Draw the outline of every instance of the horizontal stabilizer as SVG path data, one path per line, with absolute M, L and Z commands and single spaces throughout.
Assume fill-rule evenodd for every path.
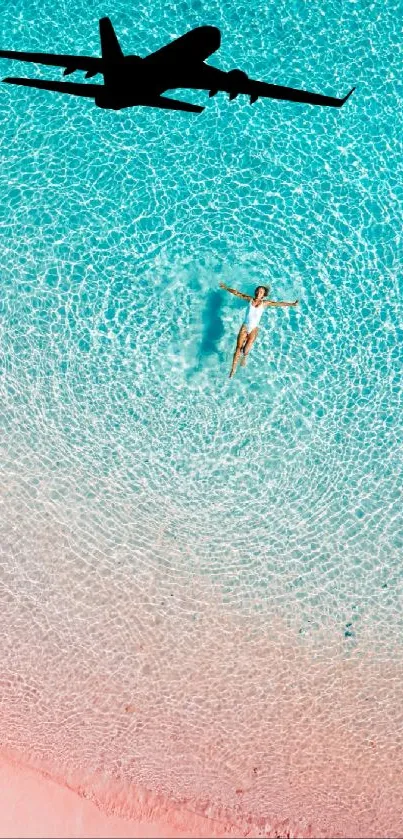
M 99 93 L 103 86 L 101 85 L 73 83 L 74 82 L 62 82 L 12 77 L 8 77 L 2 80 L 6 83 L 62 93 L 91 98 L 95 98 Z

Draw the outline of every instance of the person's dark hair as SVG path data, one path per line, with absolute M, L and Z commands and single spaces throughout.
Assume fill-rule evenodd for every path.
M 255 290 L 255 296 L 260 288 L 262 288 L 264 291 L 264 296 L 267 297 L 269 292 L 269 288 L 265 286 L 257 286 Z

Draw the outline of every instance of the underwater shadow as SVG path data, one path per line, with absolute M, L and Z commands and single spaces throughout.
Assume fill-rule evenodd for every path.
M 224 334 L 224 325 L 220 313 L 224 303 L 223 295 L 219 290 L 209 291 L 207 299 L 206 306 L 202 315 L 203 333 L 200 349 L 199 358 L 199 364 L 201 364 L 202 358 L 208 356 L 215 354 L 219 355 L 220 353 L 218 346 L 219 342 Z

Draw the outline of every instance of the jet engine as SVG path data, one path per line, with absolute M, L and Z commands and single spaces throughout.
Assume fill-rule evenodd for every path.
M 247 93 L 246 84 L 248 81 L 248 77 L 246 73 L 237 69 L 228 72 L 227 76 L 229 91 L 229 99 L 232 100 L 236 98 L 240 93 Z
M 229 94 L 229 98 L 232 102 L 240 93 L 248 94 L 248 86 L 249 88 L 254 84 L 249 79 L 248 75 L 245 72 L 238 69 L 235 69 L 226 73 L 227 77 L 227 90 Z M 258 97 L 257 93 L 249 93 L 250 99 L 250 105 L 257 101 Z M 217 93 L 219 89 L 213 88 L 209 91 L 209 97 L 214 97 Z
M 75 67 L 75 66 L 70 65 L 68 66 L 67 66 L 63 73 L 64 78 L 65 77 L 72 74 L 72 73 L 77 72 L 80 68 Z M 102 71 L 95 69 L 91 69 L 93 70 L 88 70 L 85 74 L 85 78 L 89 79 L 92 78 Z

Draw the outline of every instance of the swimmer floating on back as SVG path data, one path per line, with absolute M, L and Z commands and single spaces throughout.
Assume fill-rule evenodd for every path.
M 264 309 L 271 306 L 278 307 L 293 307 L 297 305 L 298 299 L 293 302 L 265 300 L 269 292 L 269 287 L 259 286 L 255 289 L 254 297 L 243 293 L 229 287 L 222 283 L 219 283 L 221 288 L 249 302 L 245 315 L 244 320 L 239 332 L 230 375 L 230 379 L 234 374 L 242 351 L 244 356 L 241 362 L 241 366 L 245 365 L 247 356 L 258 334 L 258 325 Z

